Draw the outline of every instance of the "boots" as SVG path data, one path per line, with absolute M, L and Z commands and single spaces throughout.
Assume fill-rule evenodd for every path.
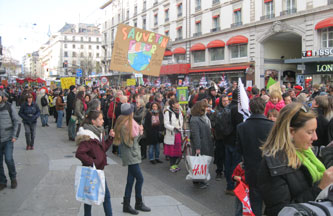
M 142 200 L 142 198 L 136 197 L 135 209 L 138 210 L 145 212 L 149 212 L 152 210 L 144 204 Z
M 140 213 L 134 209 L 130 206 L 130 198 L 128 198 L 124 197 L 123 208 L 123 212 L 129 213 L 134 215 L 138 215 Z

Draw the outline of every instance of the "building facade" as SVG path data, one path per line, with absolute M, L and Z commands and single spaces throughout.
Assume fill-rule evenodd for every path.
M 44 78 L 52 77 L 71 76 L 75 76 L 78 69 L 82 70 L 84 76 L 89 76 L 87 75 L 102 73 L 101 61 L 103 53 L 102 51 L 101 44 L 102 39 L 98 27 L 94 25 L 81 23 L 77 25 L 73 24 L 67 24 L 55 34 L 53 34 L 45 44 L 40 47 L 39 51 L 41 70 L 44 75 Z
M 301 84 L 309 83 L 333 83 L 333 71 L 330 71 L 333 55 L 333 0 L 327 0 L 190 0 L 113 0 L 109 0 L 102 6 L 105 16 L 104 23 L 102 23 L 103 45 L 105 57 L 103 62 L 106 70 L 109 66 L 117 27 L 118 23 L 123 23 L 169 36 L 170 39 L 161 70 L 161 77 L 168 77 L 173 83 L 188 76 L 194 85 L 198 85 L 203 76 L 218 83 L 224 77 L 231 81 L 242 77 L 246 85 L 254 85 L 263 88 L 270 76 L 284 83 Z M 317 56 L 303 55 L 307 51 L 312 51 Z M 325 53 L 325 55 L 320 55 L 320 50 Z M 322 69 L 314 71 L 317 67 Z M 322 63 L 317 66 L 318 61 Z

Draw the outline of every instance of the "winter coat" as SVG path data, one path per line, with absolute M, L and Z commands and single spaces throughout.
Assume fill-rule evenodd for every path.
M 85 117 L 84 105 L 82 101 L 80 99 L 76 99 L 74 109 L 74 114 L 78 119 L 79 124 L 81 124 L 81 123 Z
M 260 114 L 252 114 L 245 122 L 238 125 L 237 128 L 237 138 L 236 145 L 239 149 L 242 156 L 244 160 L 244 166 L 247 184 L 251 187 L 256 187 L 257 176 L 258 168 L 260 165 L 262 158 L 262 151 L 259 149 L 263 144 L 266 140 L 275 122 L 267 119 L 264 115 Z
M 43 115 L 49 115 L 49 108 L 47 104 L 46 106 L 42 106 L 41 101 L 42 97 L 45 97 L 47 101 L 48 105 L 49 103 L 49 100 L 47 95 L 45 94 L 40 94 L 37 96 L 36 103 L 41 112 L 40 114 Z
M 231 121 L 233 129 L 233 130 L 230 135 L 224 138 L 223 141 L 225 145 L 235 146 L 236 144 L 237 126 L 239 124 L 243 122 L 243 116 L 238 111 L 238 102 L 235 100 L 233 100 L 229 105 L 228 107 L 231 111 Z
M 190 120 L 190 136 L 192 149 L 192 153 L 195 154 L 196 150 L 200 148 L 200 154 L 203 155 L 213 156 L 214 152 L 214 143 L 212 137 L 212 135 L 210 123 L 210 120 L 208 125 L 204 120 L 203 120 L 201 116 L 192 116 Z
M 24 124 L 32 124 L 36 123 L 38 118 L 40 115 L 40 110 L 36 104 L 33 101 L 30 107 L 26 101 L 21 107 L 18 114 L 22 119 Z
M 321 158 L 320 158 L 323 163 L 324 164 L 326 168 L 328 168 L 332 166 L 333 166 L 333 146 L 326 146 L 325 148 L 321 149 Z
M 328 142 L 330 143 L 333 139 L 333 118 L 329 121 L 328 126 Z
M 106 153 L 112 143 L 112 139 L 104 140 L 104 136 L 102 134 L 99 138 L 96 134 L 89 130 L 85 129 L 82 127 L 80 127 L 76 137 L 75 139 L 78 146 L 78 148 L 76 152 L 76 157 L 82 162 L 83 166 L 93 166 L 93 162 L 95 164 L 96 168 L 100 170 L 104 170 L 104 168 L 107 164 L 107 160 Z
M 282 100 L 280 100 L 277 104 L 273 104 L 270 100 L 266 103 L 264 115 L 267 116 L 268 112 L 269 111 L 273 109 L 277 109 L 275 110 L 280 111 L 285 105 L 284 101 Z
M 174 145 L 175 139 L 175 135 L 174 128 L 181 129 L 183 128 L 183 117 L 181 111 L 179 114 L 179 118 L 177 119 L 176 115 L 169 107 L 164 113 L 164 126 L 166 130 L 166 132 L 164 138 L 164 143 L 168 145 Z M 169 112 L 171 112 L 171 122 L 170 119 Z
M 135 109 L 133 117 L 135 121 L 139 124 L 142 124 L 142 121 L 145 115 L 146 115 L 145 108 L 143 107 L 138 108 L 140 109 L 135 108 Z
M 68 94 L 67 99 L 67 109 L 69 110 L 73 110 L 74 108 L 76 96 L 74 92 L 72 91 Z
M 163 140 L 161 140 L 162 136 L 161 133 L 162 133 L 164 129 L 163 116 L 162 112 L 159 112 L 158 116 L 159 116 L 160 125 L 152 126 L 152 113 L 148 111 L 145 117 L 144 128 L 146 135 L 146 139 L 145 137 L 146 142 L 148 145 L 153 144 L 153 145 L 156 144 L 163 142 Z
M 7 102 L 3 102 L 1 103 L 0 104 L 0 123 L 1 121 L 0 128 L 0 142 L 5 142 L 11 140 L 12 138 L 16 138 L 17 140 L 18 122 L 18 116 L 15 107 Z M 11 116 L 7 108 L 5 108 L 5 106 L 9 106 L 11 110 Z
M 126 145 L 122 140 L 122 142 L 119 147 L 120 147 L 120 149 L 122 161 L 123 166 L 133 165 L 136 164 L 141 163 L 141 152 L 140 147 L 138 141 L 139 136 L 135 136 L 137 137 L 134 137 L 133 145 L 131 147 L 128 145 Z M 128 127 L 123 127 L 121 130 L 121 134 L 124 135 L 128 133 L 127 128 Z
M 62 96 L 59 95 L 56 100 L 56 109 L 57 111 L 61 111 L 64 110 L 65 104 Z
M 282 208 L 289 204 L 294 203 L 300 203 L 310 201 L 314 201 L 317 196 L 321 191 L 321 190 L 318 186 L 319 181 L 314 184 L 312 182 L 312 178 L 309 172 L 305 166 L 301 165 L 301 167 L 294 169 L 288 166 L 288 162 L 285 153 L 281 152 L 278 152 L 275 157 L 264 157 L 261 162 L 260 167 L 258 173 L 258 179 L 257 184 L 262 198 L 266 206 L 265 213 L 268 216 L 276 216 Z
M 316 132 L 318 139 L 314 141 L 312 145 L 315 146 L 327 146 L 329 142 L 328 137 L 329 139 L 328 130 L 329 122 L 325 117 L 323 114 L 323 111 L 319 108 L 315 108 L 313 109 L 317 114 L 317 118 L 316 116 L 317 122 L 317 127 Z

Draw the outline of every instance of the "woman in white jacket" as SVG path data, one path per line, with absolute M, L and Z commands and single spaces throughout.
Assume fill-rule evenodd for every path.
M 183 117 L 180 108 L 179 102 L 175 99 L 170 99 L 169 102 L 169 107 L 164 113 L 164 125 L 166 129 L 166 132 L 164 138 L 164 154 L 170 158 L 170 171 L 172 172 L 176 172 L 180 170 L 180 169 L 176 163 L 178 157 L 181 157 L 182 154 L 181 149 L 181 132 L 180 132 L 183 126 Z

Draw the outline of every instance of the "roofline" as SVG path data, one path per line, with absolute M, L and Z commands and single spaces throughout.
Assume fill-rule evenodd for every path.
M 100 9 L 103 9 L 110 5 L 113 1 L 114 0 L 109 0 L 101 6 Z

